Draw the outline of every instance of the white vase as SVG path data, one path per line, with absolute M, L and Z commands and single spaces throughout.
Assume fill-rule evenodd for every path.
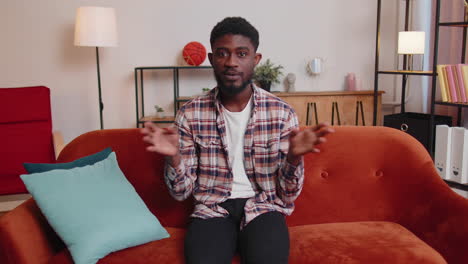
M 164 112 L 156 112 L 155 114 L 156 118 L 164 118 L 165 116 Z

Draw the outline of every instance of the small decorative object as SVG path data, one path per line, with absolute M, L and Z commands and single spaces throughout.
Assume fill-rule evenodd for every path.
M 355 81 L 356 83 L 355 88 L 356 86 L 356 91 L 358 91 L 362 90 L 362 79 L 357 77 L 356 76 L 356 81 Z
M 156 118 L 163 118 L 164 116 L 164 109 L 157 105 L 154 106 L 156 111 L 155 115 L 156 113 Z
M 186 45 L 185 46 L 183 50 L 183 57 L 186 62 L 190 65 L 194 66 L 198 66 L 202 64 L 205 61 L 207 53 L 205 48 L 201 43 L 193 41 L 194 42 L 191 42 Z
M 208 93 L 210 90 L 210 88 L 202 88 L 203 93 Z
M 287 92 L 293 92 L 295 91 L 295 87 L 296 75 L 293 73 L 288 73 L 286 77 L 287 87 L 286 93 Z
M 279 65 L 275 65 L 269 60 L 271 59 L 267 59 L 265 63 L 261 64 L 255 68 L 254 76 L 253 78 L 254 80 L 259 86 L 267 91 L 270 91 L 271 85 L 271 84 L 276 83 L 280 83 L 279 78 L 283 73 L 282 72 L 283 66 Z
M 311 60 L 307 63 L 307 71 L 312 75 L 318 75 L 323 71 L 322 67 L 323 61 L 323 59 L 319 58 L 315 58 Z
M 346 77 L 346 90 L 349 91 L 356 91 L 356 78 L 355 73 L 348 73 Z

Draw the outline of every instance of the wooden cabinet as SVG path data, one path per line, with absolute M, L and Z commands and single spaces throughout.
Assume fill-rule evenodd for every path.
M 300 126 L 309 125 L 314 125 L 321 122 L 327 122 L 334 125 L 373 125 L 374 97 L 374 91 L 334 91 L 332 92 L 304 92 L 282 93 L 273 93 L 277 96 L 292 106 L 297 113 L 299 120 Z M 383 91 L 379 91 L 377 98 L 377 125 L 382 125 L 381 110 L 381 100 Z

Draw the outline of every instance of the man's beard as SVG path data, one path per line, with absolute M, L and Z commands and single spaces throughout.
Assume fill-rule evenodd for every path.
M 232 85 L 224 85 L 224 84 L 220 77 L 215 73 L 215 80 L 216 78 L 218 88 L 222 91 L 223 94 L 230 96 L 234 96 L 240 93 L 246 89 L 252 82 L 252 79 L 250 78 L 242 83 L 240 86 Z

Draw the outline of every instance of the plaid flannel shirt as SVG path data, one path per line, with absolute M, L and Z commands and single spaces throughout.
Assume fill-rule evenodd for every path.
M 229 199 L 232 187 L 233 177 L 227 151 L 226 125 L 222 114 L 223 108 L 218 96 L 218 89 L 216 88 L 205 95 L 194 99 L 184 105 L 177 114 L 175 124 L 179 132 L 182 161 L 178 167 L 174 168 L 166 163 L 165 181 L 173 197 L 178 200 L 183 200 L 193 194 L 196 203 L 192 217 L 201 218 L 226 217 L 230 214 L 219 204 Z M 253 106 L 250 119 L 245 132 L 244 147 L 244 167 L 256 195 L 248 199 L 244 207 L 245 215 L 241 227 L 245 226 L 257 216 L 267 212 L 276 211 L 290 216 L 294 208 L 294 202 L 302 190 L 304 176 L 303 159 L 297 167 L 285 161 L 289 145 L 288 137 L 292 129 L 298 127 L 297 117 L 293 109 L 286 103 L 272 94 L 253 85 Z

